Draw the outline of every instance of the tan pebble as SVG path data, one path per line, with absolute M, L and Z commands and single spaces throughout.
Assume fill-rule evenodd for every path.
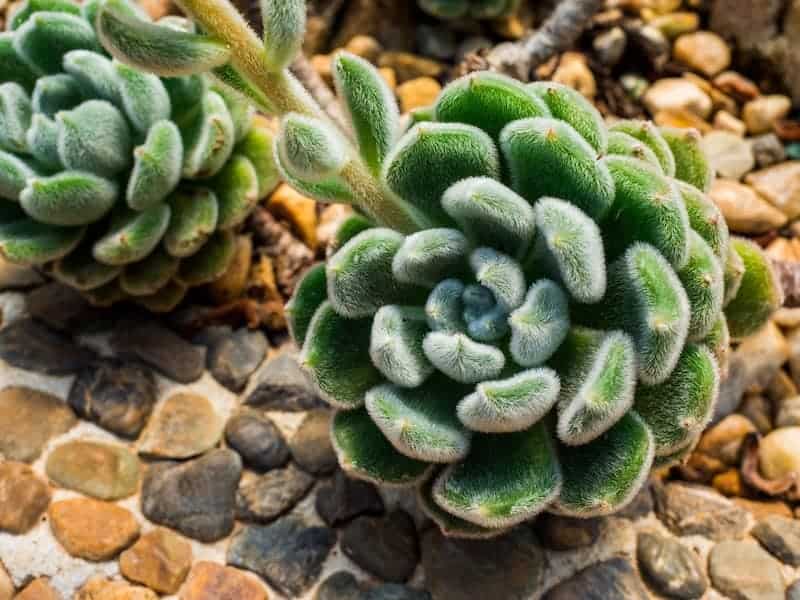
M 317 247 L 316 229 L 317 225 L 317 202 L 298 192 L 286 184 L 282 184 L 272 193 L 267 203 L 267 208 L 278 218 L 287 220 L 306 246 L 312 249 Z
M 768 256 L 772 259 L 793 262 L 800 261 L 800 245 L 796 239 L 790 239 L 782 237 L 778 237 L 769 244 L 765 250 Z
M 735 465 L 738 461 L 744 439 L 748 434 L 756 431 L 755 427 L 749 419 L 739 414 L 732 414 L 707 430 L 702 436 L 696 450 L 709 456 L 720 460 L 729 465 Z
M 749 184 L 776 208 L 782 212 L 790 219 L 794 219 L 800 216 L 800 161 L 787 161 L 750 173 L 745 178 L 745 182 Z
M 185 579 L 190 569 L 192 561 L 192 549 L 188 541 L 170 530 L 163 528 L 157 528 L 144 535 L 130 548 L 122 553 L 119 560 L 121 573 L 129 580 L 142 584 L 160 593 L 167 594 L 175 593 Z
M 752 100 L 760 96 L 760 91 L 757 85 L 753 81 L 734 71 L 726 71 L 716 76 L 713 81 L 714 86 L 715 86 L 727 94 L 741 101 L 747 101 Z
M 667 37 L 671 39 L 675 38 L 683 34 L 694 32 L 699 28 L 700 20 L 697 13 L 689 12 L 676 12 L 670 14 L 655 16 L 648 24 L 657 28 Z
M 657 125 L 664 127 L 673 127 L 683 129 L 696 129 L 704 134 L 713 130 L 713 128 L 709 123 L 692 112 L 685 109 L 674 109 L 672 110 L 663 110 L 654 115 L 653 120 Z
M 742 112 L 743 119 L 746 124 L 750 134 L 755 135 L 771 132 L 777 120 L 785 118 L 791 109 L 792 103 L 789 97 L 782 95 L 770 95 L 757 98 L 746 103 Z
M 774 322 L 779 326 L 785 328 L 795 328 L 800 327 L 800 308 L 794 308 L 780 307 L 773 315 Z
M 325 54 L 319 54 L 313 56 L 310 60 L 311 65 L 320 76 L 329 86 L 333 84 L 332 69 L 332 56 Z
M 243 296 L 247 287 L 250 271 L 252 264 L 253 245 L 251 235 L 238 235 L 236 241 L 234 256 L 228 268 L 222 276 L 209 284 L 208 289 L 210 295 L 216 304 L 221 305 L 231 302 Z
M 14 585 L 2 562 L 0 562 L 0 600 L 12 600 L 15 593 Z
M 751 187 L 730 179 L 716 179 L 712 184 L 709 194 L 711 198 L 721 210 L 731 230 L 740 233 L 758 234 L 767 232 L 783 226 L 787 221 L 787 216 L 767 202 Z
M 394 91 L 397 86 L 397 77 L 393 68 L 383 67 L 378 69 L 380 74 L 390 89 Z
M 112 559 L 135 541 L 139 534 L 139 526 L 131 512 L 118 505 L 86 498 L 75 498 L 52 503 L 48 512 L 50 527 L 55 537 L 70 555 L 92 561 L 100 561 Z
M 49 487 L 29 466 L 22 463 L 11 461 L 0 462 L 0 531 L 7 531 L 13 534 L 21 534 L 26 532 L 37 524 L 48 506 L 51 496 Z
M 661 111 L 672 110 L 676 111 L 687 110 L 704 119 L 708 118 L 712 110 L 712 102 L 710 97 L 695 83 L 685 78 L 665 78 L 657 81 L 647 89 L 643 96 L 644 103 L 651 114 L 655 115 Z
M 202 561 L 194 565 L 186 582 L 181 589 L 179 599 L 184 600 L 268 600 L 268 595 L 263 585 L 254 577 L 236 568 L 224 566 L 212 562 Z
M 398 82 L 402 83 L 406 81 L 420 77 L 426 77 L 439 78 L 444 72 L 444 65 L 437 61 L 409 53 L 405 52 L 384 52 L 380 57 L 378 63 L 378 67 L 386 67 L 394 69 L 397 76 Z
M 731 469 L 714 476 L 712 480 L 712 486 L 723 495 L 737 497 L 743 495 L 744 487 L 740 472 L 736 469 Z
M 562 57 L 559 65 L 551 77 L 552 81 L 566 85 L 578 91 L 586 97 L 593 100 L 597 93 L 597 86 L 595 78 L 591 70 L 588 65 L 586 57 L 582 54 L 574 52 L 566 52 Z
M 709 77 L 716 75 L 725 70 L 731 64 L 731 51 L 724 39 L 715 33 L 708 31 L 699 31 L 691 33 L 683 34 L 676 39 L 673 48 L 673 57 L 688 66 L 692 69 Z
M 781 369 L 775 375 L 764 391 L 774 406 L 784 399 L 800 394 L 797 387 L 789 375 L 785 371 Z M 798 318 L 800 320 L 800 309 L 797 309 Z M 799 321 L 796 325 L 800 325 Z
M 720 110 L 714 114 L 713 124 L 714 128 L 720 130 L 729 132 L 741 137 L 745 135 L 747 128 L 745 123 L 726 110 Z
M 346 45 L 344 49 L 349 52 L 358 56 L 370 62 L 375 63 L 378 59 L 383 49 L 382 45 L 373 37 L 365 35 L 357 35 L 350 40 Z
M 788 427 L 775 430 L 762 439 L 759 448 L 759 462 L 761 473 L 769 479 L 780 479 L 786 476 L 800 474 L 800 427 Z
M 158 596 L 151 590 L 144 587 L 131 585 L 122 581 L 111 581 L 99 576 L 95 576 L 88 581 L 75 596 L 74 600 L 157 600 Z
M 30 583 L 14 597 L 14 600 L 61 600 L 59 594 L 52 588 L 47 579 L 42 577 L 35 579 Z
M 420 77 L 406 82 L 398 86 L 396 91 L 400 102 L 401 112 L 406 113 L 419 108 L 423 108 L 429 106 L 435 102 L 442 88 L 438 81 L 429 77 Z
M 788 517 L 792 518 L 792 512 L 789 506 L 784 502 L 778 500 L 772 501 L 761 501 L 742 498 L 733 498 L 732 500 L 735 504 L 748 511 L 758 520 L 768 517 L 776 515 Z

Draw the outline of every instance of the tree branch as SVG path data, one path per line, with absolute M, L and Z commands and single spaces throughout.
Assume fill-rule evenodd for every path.
M 538 30 L 532 31 L 519 41 L 500 44 L 491 50 L 484 56 L 469 55 L 460 66 L 460 71 L 467 72 L 482 70 L 490 70 L 500 72 L 525 81 L 530 81 L 532 71 L 555 55 L 573 46 L 585 29 L 591 19 L 600 9 L 603 4 L 602 0 L 562 0 L 556 7 L 551 15 Z

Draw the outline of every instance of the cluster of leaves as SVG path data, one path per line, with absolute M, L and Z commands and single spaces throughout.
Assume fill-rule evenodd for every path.
M 94 26 L 99 8 L 98 0 L 88 0 L 80 5 L 69 0 L 27 0 L 8 18 L 8 31 L 0 34 L 0 252 L 12 262 L 40 266 L 102 305 L 128 297 L 154 310 L 168 310 L 179 302 L 189 287 L 212 281 L 224 272 L 234 254 L 234 233 L 263 195 L 277 182 L 277 172 L 272 163 L 272 135 L 263 127 L 254 127 L 254 109 L 243 97 L 199 74 L 161 78 L 114 60 L 103 50 Z M 159 25 L 180 37 L 193 29 L 187 20 L 167 16 Z M 120 9 L 144 22 L 149 18 L 133 4 L 118 2 Z
M 492 19 L 506 17 L 517 11 L 520 0 L 418 0 L 421 8 L 428 13 L 439 18 L 446 19 L 470 18 L 479 19 Z
M 582 517 L 607 514 L 624 506 L 637 492 L 653 466 L 665 464 L 688 453 L 712 415 L 731 335 L 740 338 L 757 330 L 780 303 L 781 292 L 762 250 L 747 240 L 730 237 L 722 215 L 706 194 L 712 175 L 694 131 L 659 128 L 648 122 L 622 121 L 608 127 L 595 108 L 573 89 L 551 83 L 522 84 L 498 74 L 477 73 L 449 84 L 423 120 L 401 133 L 395 101 L 368 63 L 343 52 L 332 65 L 338 92 L 347 107 L 360 153 L 387 192 L 424 226 L 408 235 L 355 216 L 342 227 L 332 259 L 308 271 L 287 308 L 294 337 L 302 346 L 302 359 L 325 400 L 339 409 L 331 431 L 342 467 L 358 477 L 389 485 L 418 485 L 421 505 L 449 535 L 490 536 L 546 510 Z M 341 176 L 344 154 L 330 128 L 319 120 L 289 115 L 284 120 L 276 151 L 284 176 L 306 192 L 347 200 L 348 188 Z

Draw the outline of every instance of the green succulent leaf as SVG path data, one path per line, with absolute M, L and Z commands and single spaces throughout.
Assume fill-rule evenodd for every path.
M 423 341 L 428 331 L 425 311 L 418 307 L 409 307 L 393 305 L 380 307 L 374 318 L 371 331 L 369 353 L 373 364 L 389 381 L 402 387 L 413 388 L 421 385 L 436 370 L 424 354 Z
M 464 306 L 462 300 L 462 296 L 465 290 L 464 284 L 459 279 L 446 279 L 439 283 L 432 291 L 426 300 L 425 311 L 429 327 L 434 331 L 441 331 L 453 333 L 466 331 L 467 326 L 463 318 Z
M 25 0 L 10 14 L 7 24 L 8 31 L 14 31 L 20 28 L 34 13 L 49 12 L 65 13 L 75 15 L 80 15 L 81 11 L 80 6 L 76 3 L 69 0 Z
M 432 468 L 430 464 L 410 458 L 400 453 L 393 447 L 373 421 L 365 409 L 340 411 L 333 418 L 331 438 L 341 466 L 350 475 L 382 485 L 393 486 L 412 486 L 425 479 Z
M 170 255 L 181 258 L 190 256 L 198 251 L 216 229 L 219 213 L 219 207 L 217 197 L 212 190 L 200 187 L 177 189 L 167 200 L 171 210 L 171 217 L 168 228 L 164 236 L 164 245 Z
M 170 97 L 162 81 L 155 75 L 139 71 L 116 61 L 113 66 L 118 82 L 121 104 L 134 129 L 141 135 L 147 135 L 156 124 L 170 118 L 172 110 Z
M 213 186 L 217 195 L 219 210 L 217 227 L 221 229 L 230 229 L 239 225 L 244 221 L 256 205 L 258 201 L 258 178 L 256 168 L 245 156 L 233 155 L 214 179 Z
M 212 282 L 222 276 L 230 265 L 234 257 L 236 244 L 234 234 L 229 231 L 216 231 L 200 249 L 189 257 L 182 260 L 177 278 L 182 283 L 189 287 L 193 287 Z
M 653 463 L 653 469 L 665 469 L 686 462 L 694 450 L 698 443 L 701 436 L 700 434 L 695 434 L 685 446 L 668 455 L 660 456 L 655 456 Z
M 375 227 L 374 223 L 365 217 L 357 213 L 353 213 L 346 217 L 337 230 L 329 244 L 330 252 L 336 252 L 350 240 L 362 232 Z
M 498 152 L 491 138 L 480 129 L 467 125 L 448 123 L 422 123 L 414 127 L 403 136 L 386 159 L 383 172 L 383 179 L 390 190 L 421 211 L 436 223 L 450 225 L 451 221 L 441 206 L 441 197 L 450 186 L 457 182 L 470 177 L 499 177 L 500 167 Z
M 306 20 L 306 5 L 305 0 L 260 0 L 264 35 L 263 38 L 267 65 L 274 71 L 280 71 L 288 66 L 300 50 L 304 39 Z
M 538 366 L 547 361 L 556 351 L 567 336 L 570 326 L 569 302 L 561 287 L 550 280 L 540 280 L 531 286 L 523 304 L 510 314 L 509 321 L 511 332 L 509 348 L 511 355 L 518 364 L 527 367 Z
M 485 177 L 476 177 L 459 181 L 446 190 L 442 199 L 442 205 L 445 211 L 474 245 L 491 247 L 517 258 L 524 256 L 530 246 L 535 234 L 535 215 L 529 203 L 523 198 L 496 180 Z
M 618 156 L 610 156 L 602 160 L 610 171 L 616 186 L 614 208 L 602 225 L 605 234 L 606 248 L 610 258 L 614 258 L 636 241 L 645 242 L 654 246 L 677 269 L 682 268 L 688 259 L 689 247 L 689 220 L 685 206 L 674 184 L 646 163 L 635 159 Z
M 461 396 L 459 387 L 454 385 L 445 378 L 436 377 L 415 388 L 406 388 L 391 384 L 383 384 L 370 389 L 365 396 L 365 405 L 370 417 L 397 451 L 408 457 L 426 462 L 451 463 L 463 459 L 469 451 L 471 434 L 456 417 L 456 405 Z
M 274 160 L 281 175 L 289 185 L 301 193 L 307 196 L 323 202 L 335 202 L 349 204 L 354 203 L 355 199 L 352 191 L 344 181 L 338 177 L 333 177 L 320 181 L 313 182 L 299 179 L 293 176 L 284 162 L 277 147 L 279 145 L 275 143 Z
M 180 264 L 180 260 L 166 252 L 160 245 L 143 260 L 126 266 L 120 276 L 119 283 L 122 290 L 127 294 L 135 297 L 152 295 L 168 285 L 178 271 Z
M 375 228 L 364 231 L 346 243 L 329 261 L 327 266 L 328 298 L 338 313 L 349 318 L 359 318 L 372 316 L 381 306 L 398 302 L 412 302 L 416 298 L 424 297 L 422 289 L 399 282 L 393 275 L 392 264 L 404 241 L 404 236 L 392 230 L 383 228 Z
M 731 242 L 728 246 L 727 255 L 725 256 L 723 269 L 724 277 L 724 288 L 725 288 L 723 305 L 726 306 L 736 297 L 742 284 L 745 272 L 745 264 L 740 254 L 736 250 Z
M 688 183 L 703 192 L 709 192 L 714 173 L 708 159 L 700 145 L 701 137 L 700 133 L 694 129 L 681 129 L 670 127 L 661 127 L 661 134 L 668 144 L 675 160 L 675 176 L 678 180 Z
M 508 256 L 490 248 L 482 247 L 473 251 L 468 258 L 477 283 L 491 291 L 498 306 L 506 313 L 518 308 L 523 302 L 525 298 L 526 288 L 525 276 L 518 262 Z
M 23 60 L 16 52 L 13 45 L 14 35 L 10 32 L 0 32 L 0 81 L 16 83 L 21 86 L 28 92 L 32 91 L 37 81 L 37 70 Z
M 636 385 L 636 358 L 633 342 L 628 335 L 618 331 L 609 332 L 577 327 L 572 330 L 554 358 L 552 363 L 562 376 L 558 415 L 557 434 L 560 441 L 570 446 L 575 446 L 590 443 L 608 431 L 632 407 Z
M 470 539 L 485 539 L 495 537 L 506 533 L 509 529 L 501 528 L 486 528 L 452 515 L 438 505 L 433 498 L 433 487 L 436 480 L 435 476 L 430 478 L 420 485 L 417 490 L 417 501 L 424 514 L 434 522 L 447 537 Z
M 422 285 L 432 288 L 448 276 L 461 274 L 465 269 L 469 243 L 462 233 L 456 229 L 437 228 L 420 231 L 405 238 L 400 248 L 393 258 L 392 271 L 396 280 L 402 283 Z
M 125 207 L 117 208 L 111 219 L 109 231 L 96 241 L 93 250 L 95 259 L 105 264 L 112 265 L 125 265 L 141 260 L 150 254 L 161 240 L 169 225 L 171 212 L 170 207 L 165 204 L 159 204 L 143 211 L 137 212 Z
M 714 325 L 722 309 L 724 290 L 724 278 L 721 264 L 712 250 L 699 234 L 692 231 L 690 237 L 690 246 L 689 259 L 686 265 L 677 272 L 689 299 L 691 312 L 689 327 L 689 339 L 697 341 L 705 337 Z
M 182 283 L 176 280 L 172 280 L 163 287 L 153 294 L 134 297 L 134 301 L 148 310 L 157 313 L 168 313 L 172 311 L 179 305 L 186 295 L 188 288 Z
M 102 177 L 112 178 L 130 167 L 133 146 L 130 130 L 123 114 L 109 102 L 100 100 L 89 100 L 70 111 L 63 111 L 56 114 L 56 120 L 59 126 L 58 150 L 61 161 L 66 168 L 90 172 Z
M 659 130 L 651 121 L 623 120 L 617 122 L 608 129 L 612 132 L 619 132 L 624 133 L 638 140 L 644 144 L 656 155 L 661 167 L 661 173 L 669 177 L 675 177 L 676 169 L 675 159 L 668 143 Z
M 564 483 L 559 497 L 552 510 L 561 514 L 584 518 L 609 514 L 621 509 L 633 499 L 647 479 L 654 459 L 654 442 L 652 434 L 643 419 L 633 411 L 629 411 L 606 433 L 588 444 L 577 446 L 564 446 L 559 449 L 559 456 L 562 466 Z
M 646 162 L 662 174 L 663 172 L 660 161 L 654 151 L 647 145 L 640 140 L 627 133 L 620 131 L 611 131 L 608 135 L 609 144 L 608 147 L 608 154 L 626 156 Z
M 14 154 L 0 150 L 0 198 L 15 202 L 19 201 L 20 194 L 26 186 L 28 180 L 39 175 L 33 164 Z
M 731 239 L 731 247 L 741 259 L 744 266 L 744 272 L 734 298 L 726 305 L 724 310 L 731 336 L 735 338 L 742 338 L 754 333 L 765 325 L 770 315 L 783 304 L 783 289 L 766 255 L 756 244 L 745 239 L 736 237 Z
M 213 86 L 213 90 L 222 97 L 231 116 L 234 126 L 234 132 L 235 143 L 238 144 L 248 135 L 253 126 L 254 118 L 256 112 L 254 107 L 250 101 L 243 94 L 227 85 L 220 85 L 218 84 Z M 271 151 L 269 154 L 271 159 Z
M 208 90 L 208 79 L 200 74 L 180 77 L 162 77 L 162 82 L 169 95 L 172 113 L 171 117 L 180 127 L 190 122 L 202 109 L 204 95 Z
M 32 99 L 32 107 L 35 113 L 40 113 L 53 119 L 57 113 L 64 110 L 69 110 L 75 107 L 83 101 L 83 94 L 80 83 L 73 77 L 66 74 L 60 73 L 53 75 L 45 76 L 38 79 L 33 90 Z
M 26 133 L 31 124 L 32 112 L 31 101 L 23 87 L 15 83 L 8 82 L 0 84 L 0 149 L 18 153 L 28 153 Z
M 338 175 L 347 163 L 348 155 L 339 133 L 331 126 L 319 119 L 291 113 L 282 120 L 277 149 L 281 157 L 280 164 L 286 168 L 291 176 L 306 181 L 317 182 Z
M 41 114 L 34 114 L 29 128 L 26 135 L 26 143 L 29 151 L 38 164 L 49 171 L 56 171 L 63 168 L 58 152 L 58 140 L 59 128 L 55 121 Z
M 677 185 L 687 211 L 691 228 L 699 234 L 712 249 L 721 262 L 725 262 L 728 254 L 729 232 L 724 217 L 718 207 L 708 196 L 692 185 L 678 181 Z
M 63 70 L 78 82 L 85 95 L 110 102 L 116 106 L 121 106 L 122 100 L 119 79 L 110 59 L 96 52 L 82 49 L 70 51 L 63 56 Z
M 84 238 L 83 242 L 73 251 L 53 264 L 52 274 L 57 280 L 81 291 L 87 291 L 96 289 L 106 285 L 113 281 L 122 271 L 121 267 L 102 264 L 96 261 L 92 254 L 92 242 Z
M 104 285 L 94 289 L 85 291 L 82 294 L 92 306 L 99 307 L 109 307 L 116 303 L 127 299 L 127 297 L 120 287 L 117 278 Z
M 440 331 L 434 331 L 427 334 L 423 342 L 423 349 L 426 357 L 438 370 L 457 382 L 468 384 L 495 378 L 500 375 L 505 365 L 505 357 L 502 351 L 493 346 L 480 343 L 461 333 L 448 333 Z
M 724 313 L 719 315 L 710 331 L 702 343 L 710 350 L 718 365 L 720 373 L 721 379 L 727 378 L 730 356 L 730 346 L 731 338 L 730 333 Z
M 49 225 L 72 226 L 86 225 L 98 221 L 110 211 L 116 200 L 119 188 L 114 182 L 86 172 L 66 170 L 48 177 L 36 177 L 28 179 L 26 186 L 20 195 L 20 203 L 26 213 L 36 220 Z
M 531 257 L 529 270 L 535 280 L 540 273 L 563 284 L 575 301 L 583 303 L 594 303 L 601 300 L 606 290 L 606 276 L 605 259 L 602 236 L 597 224 L 584 213 L 571 204 L 554 198 L 542 198 L 535 206 L 536 221 L 539 230 Z
M 483 527 L 508 527 L 529 519 L 545 509 L 560 493 L 562 482 L 562 476 L 553 442 L 545 425 L 540 423 L 526 430 L 507 434 L 474 434 L 467 460 L 446 468 L 433 485 L 433 495 L 435 502 L 449 513 Z
M 361 58 L 346 52 L 338 52 L 334 58 L 332 65 L 332 71 L 337 94 L 343 102 L 354 131 L 360 155 L 374 174 L 379 174 L 386 157 L 396 141 L 399 133 L 399 111 L 394 94 L 380 74 L 368 62 Z
M 330 302 L 325 301 L 318 308 L 308 328 L 301 356 L 302 363 L 326 401 L 336 407 L 348 409 L 357 408 L 363 404 L 364 396 L 369 389 L 382 382 L 382 376 L 372 363 L 369 354 L 369 348 L 372 319 L 347 319 L 336 312 Z
M 258 179 L 258 197 L 263 198 L 276 187 L 280 178 L 273 156 L 273 140 L 272 135 L 266 127 L 253 126 L 235 148 L 234 154 L 244 156 L 255 166 Z
M 144 143 L 133 151 L 134 163 L 126 190 L 126 200 L 129 207 L 136 210 L 144 210 L 160 203 L 175 189 L 180 181 L 183 161 L 183 144 L 180 132 L 175 124 L 166 119 L 155 123 L 150 127 Z
M 202 109 L 182 130 L 184 142 L 184 158 L 183 173 L 184 177 L 194 179 L 213 177 L 223 168 L 233 152 L 235 137 L 235 126 L 223 98 L 214 92 L 208 92 L 203 96 Z
M 68 52 L 80 49 L 98 51 L 99 45 L 92 27 L 79 16 L 63 12 L 35 12 L 16 31 L 14 39 L 14 48 L 18 55 L 36 72 L 51 74 L 60 72 L 62 68 L 62 59 Z
M 528 90 L 543 100 L 553 117 L 569 124 L 600 154 L 605 154 L 608 150 L 608 137 L 607 130 L 601 115 L 591 102 L 582 94 L 569 86 L 553 82 L 536 82 L 526 86 Z
M 548 368 L 535 368 L 518 373 L 510 378 L 482 382 L 477 385 L 474 392 L 464 397 L 459 403 L 457 409 L 458 417 L 465 426 L 471 430 L 486 433 L 506 433 L 527 429 L 542 419 L 555 404 L 558 399 L 560 390 L 560 380 L 556 373 Z
M 327 298 L 327 283 L 324 263 L 318 263 L 307 270 L 296 286 L 293 295 L 286 305 L 285 310 L 288 328 L 294 340 L 301 346 L 305 343 L 309 327 L 314 314 L 321 305 Z
M 83 237 L 85 229 L 81 227 L 61 227 L 44 224 L 30 219 L 26 218 L 0 224 L 0 254 L 11 262 L 26 265 L 40 265 L 63 257 L 75 249 Z
M 181 31 L 166 26 L 149 23 L 133 16 L 123 0 L 105 0 L 97 19 L 99 35 L 105 48 L 119 61 L 163 77 L 171 77 L 203 73 L 227 63 L 230 57 L 231 51 L 225 44 L 209 36 Z
M 556 197 L 571 202 L 593 219 L 599 221 L 608 211 L 614 200 L 614 183 L 604 162 L 598 160 L 598 153 L 573 127 L 564 121 L 551 118 L 534 118 L 512 122 L 501 133 L 500 144 L 510 172 L 511 186 L 515 191 L 532 203 L 545 196 Z M 530 165 L 538 165 L 534 170 Z
M 480 128 L 495 140 L 499 139 L 500 133 L 509 123 L 522 119 L 536 117 L 548 117 L 552 115 L 545 102 L 519 82 L 502 74 L 487 72 L 477 72 L 456 80 L 445 87 L 434 106 L 435 120 L 440 122 L 463 123 Z
M 689 344 L 684 350 L 675 368 L 667 380 L 655 386 L 643 385 L 636 389 L 635 410 L 642 417 L 653 434 L 656 454 L 660 456 L 669 455 L 683 447 L 707 425 L 712 416 L 719 385 L 719 370 L 712 354 L 705 346 Z

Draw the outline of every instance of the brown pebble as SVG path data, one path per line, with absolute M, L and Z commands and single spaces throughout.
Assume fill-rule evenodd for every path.
M 139 527 L 132 513 L 126 509 L 117 505 L 87 498 L 75 498 L 52 503 L 48 512 L 50 526 L 55 537 L 70 555 L 92 561 L 100 561 L 112 559 L 135 541 L 139 534 Z

